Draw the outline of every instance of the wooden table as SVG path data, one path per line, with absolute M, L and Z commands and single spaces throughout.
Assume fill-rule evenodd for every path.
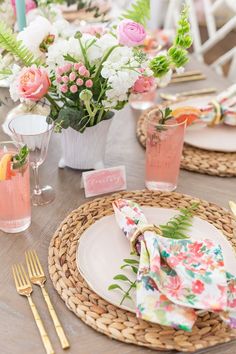
M 11 264 L 24 261 L 24 252 L 30 248 L 35 248 L 38 253 L 46 271 L 49 242 L 56 228 L 69 212 L 86 201 L 83 191 L 80 186 L 81 180 L 81 172 L 67 168 L 59 170 L 57 166 L 60 154 L 59 136 L 55 134 L 52 138 L 46 162 L 40 169 L 41 181 L 52 185 L 56 192 L 56 200 L 50 205 L 43 207 L 33 207 L 32 212 L 32 224 L 26 232 L 15 235 L 0 233 L 0 354 L 43 354 L 44 350 L 34 322 L 26 299 L 19 296 L 16 292 L 11 273 Z M 117 114 L 112 125 L 106 151 L 106 166 L 126 165 L 129 190 L 144 189 L 144 151 L 136 139 L 136 123 L 138 115 L 127 106 L 124 110 Z M 137 346 L 129 345 L 110 339 L 87 326 L 69 311 L 53 287 L 49 279 L 47 284 L 50 295 L 71 343 L 71 348 L 66 352 L 72 354 L 142 354 L 154 352 Z M 236 200 L 236 179 L 213 177 L 189 172 L 182 170 L 180 174 L 179 185 L 177 191 L 199 197 L 218 204 L 223 207 L 228 207 L 228 200 Z M 185 84 L 172 85 L 164 90 L 168 92 L 176 92 L 186 90 L 213 86 L 219 89 L 227 88 L 229 81 L 220 78 L 207 67 L 193 61 L 189 66 L 193 69 L 200 69 L 208 76 L 208 80 Z M 63 353 L 39 290 L 37 287 L 34 291 L 33 296 L 52 340 L 56 353 Z M 232 342 L 221 346 L 201 351 L 204 353 L 231 354 L 236 351 L 236 343 Z M 0 140 L 7 138 L 0 131 Z

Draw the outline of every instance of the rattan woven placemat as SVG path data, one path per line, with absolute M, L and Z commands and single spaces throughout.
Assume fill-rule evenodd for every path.
M 191 146 L 187 144 L 184 144 L 182 160 L 181 161 L 181 168 L 199 173 L 212 175 L 224 177 L 229 177 L 236 176 L 236 152 L 232 153 L 211 151 L 197 148 Z M 146 143 L 146 125 L 145 121 L 149 110 L 146 110 L 139 118 L 137 124 L 137 132 L 136 130 L 137 137 L 142 146 L 145 147 Z
M 142 205 L 165 207 L 178 209 L 194 202 L 192 197 L 176 193 L 160 193 L 143 190 L 144 191 L 125 192 L 117 193 L 107 197 L 96 199 L 83 205 L 69 214 L 56 231 L 50 243 L 48 260 L 49 264 L 49 272 L 55 288 L 69 309 L 77 316 L 88 325 L 112 338 L 125 342 L 147 347 L 158 350 L 164 350 L 193 351 L 230 341 L 236 338 L 236 331 L 229 328 L 222 322 L 216 314 L 206 312 L 199 317 L 192 331 L 188 332 L 154 324 L 136 318 L 134 314 L 110 304 L 92 291 L 78 271 L 76 264 L 76 252 L 78 240 L 86 229 L 102 217 L 113 213 L 111 202 L 120 197 L 134 200 Z M 197 215 L 207 220 L 221 230 L 236 250 L 236 240 L 233 235 L 231 214 L 216 205 L 201 200 Z

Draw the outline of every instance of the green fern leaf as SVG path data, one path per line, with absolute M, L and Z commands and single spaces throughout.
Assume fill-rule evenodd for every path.
M 33 64 L 39 65 L 42 64 L 40 60 L 40 59 L 35 58 L 33 54 L 30 50 L 23 45 L 22 42 L 17 40 L 15 35 L 12 31 L 12 30 L 7 27 L 1 20 L 0 23 L 0 48 L 1 48 L 12 54 L 18 58 L 21 62 L 22 64 L 26 66 L 30 66 Z
M 190 207 L 181 209 L 180 214 L 172 218 L 168 223 L 164 225 L 160 225 L 160 228 L 162 232 L 162 235 L 167 238 L 179 239 L 183 239 L 188 238 L 188 237 L 187 233 L 192 224 L 191 221 L 195 210 L 197 209 L 198 205 L 197 203 L 193 203 Z
M 132 20 L 141 24 L 145 27 L 146 27 L 147 22 L 150 18 L 150 0 L 136 0 L 136 2 L 135 3 L 131 5 L 130 9 L 126 10 L 122 15 L 121 17 L 122 19 L 125 18 Z

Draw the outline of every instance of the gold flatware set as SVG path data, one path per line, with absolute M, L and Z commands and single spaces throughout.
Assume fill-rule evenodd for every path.
M 17 292 L 21 295 L 27 297 L 30 306 L 43 343 L 47 354 L 53 354 L 55 353 L 48 335 L 46 331 L 40 316 L 34 303 L 32 299 L 31 294 L 33 290 L 32 284 L 40 286 L 43 296 L 48 308 L 50 314 L 62 348 L 65 349 L 69 348 L 69 343 L 51 301 L 49 296 L 45 287 L 46 277 L 38 257 L 36 251 L 32 250 L 25 253 L 28 274 L 27 274 L 23 265 L 21 264 L 17 264 L 13 265 L 12 270 Z
M 194 81 L 205 80 L 206 78 L 206 76 L 201 72 L 196 70 L 194 71 L 188 71 L 181 73 L 176 73 L 172 75 L 172 78 L 170 83 L 174 84 L 175 83 L 180 83 Z
M 193 90 L 180 92 L 175 94 L 161 93 L 160 92 L 160 97 L 165 100 L 171 101 L 175 101 L 181 98 L 196 96 L 199 96 L 211 94 L 215 93 L 217 91 L 216 88 L 205 88 L 203 89 Z

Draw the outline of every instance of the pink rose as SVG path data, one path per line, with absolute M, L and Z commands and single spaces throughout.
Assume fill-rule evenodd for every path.
M 32 0 L 26 0 L 25 3 L 26 9 L 26 13 L 27 13 L 32 10 L 36 8 L 37 7 L 36 3 Z M 16 0 L 11 0 L 11 3 L 15 14 L 16 16 Z
M 141 76 L 140 75 L 134 84 L 133 89 L 132 87 L 132 92 L 135 93 L 142 93 L 150 91 L 154 86 L 155 85 L 155 81 L 153 77 Z
M 146 32 L 143 26 L 131 20 L 125 19 L 119 23 L 117 30 L 118 32 L 118 39 L 120 44 L 130 47 L 142 45 L 146 36 Z
M 38 67 L 34 66 L 34 65 L 28 68 L 23 68 L 18 76 L 16 85 L 18 92 L 17 92 L 20 98 L 29 99 L 33 101 L 38 101 L 47 93 L 49 88 L 51 84 L 47 73 L 45 69 L 41 68 L 37 68 Z

